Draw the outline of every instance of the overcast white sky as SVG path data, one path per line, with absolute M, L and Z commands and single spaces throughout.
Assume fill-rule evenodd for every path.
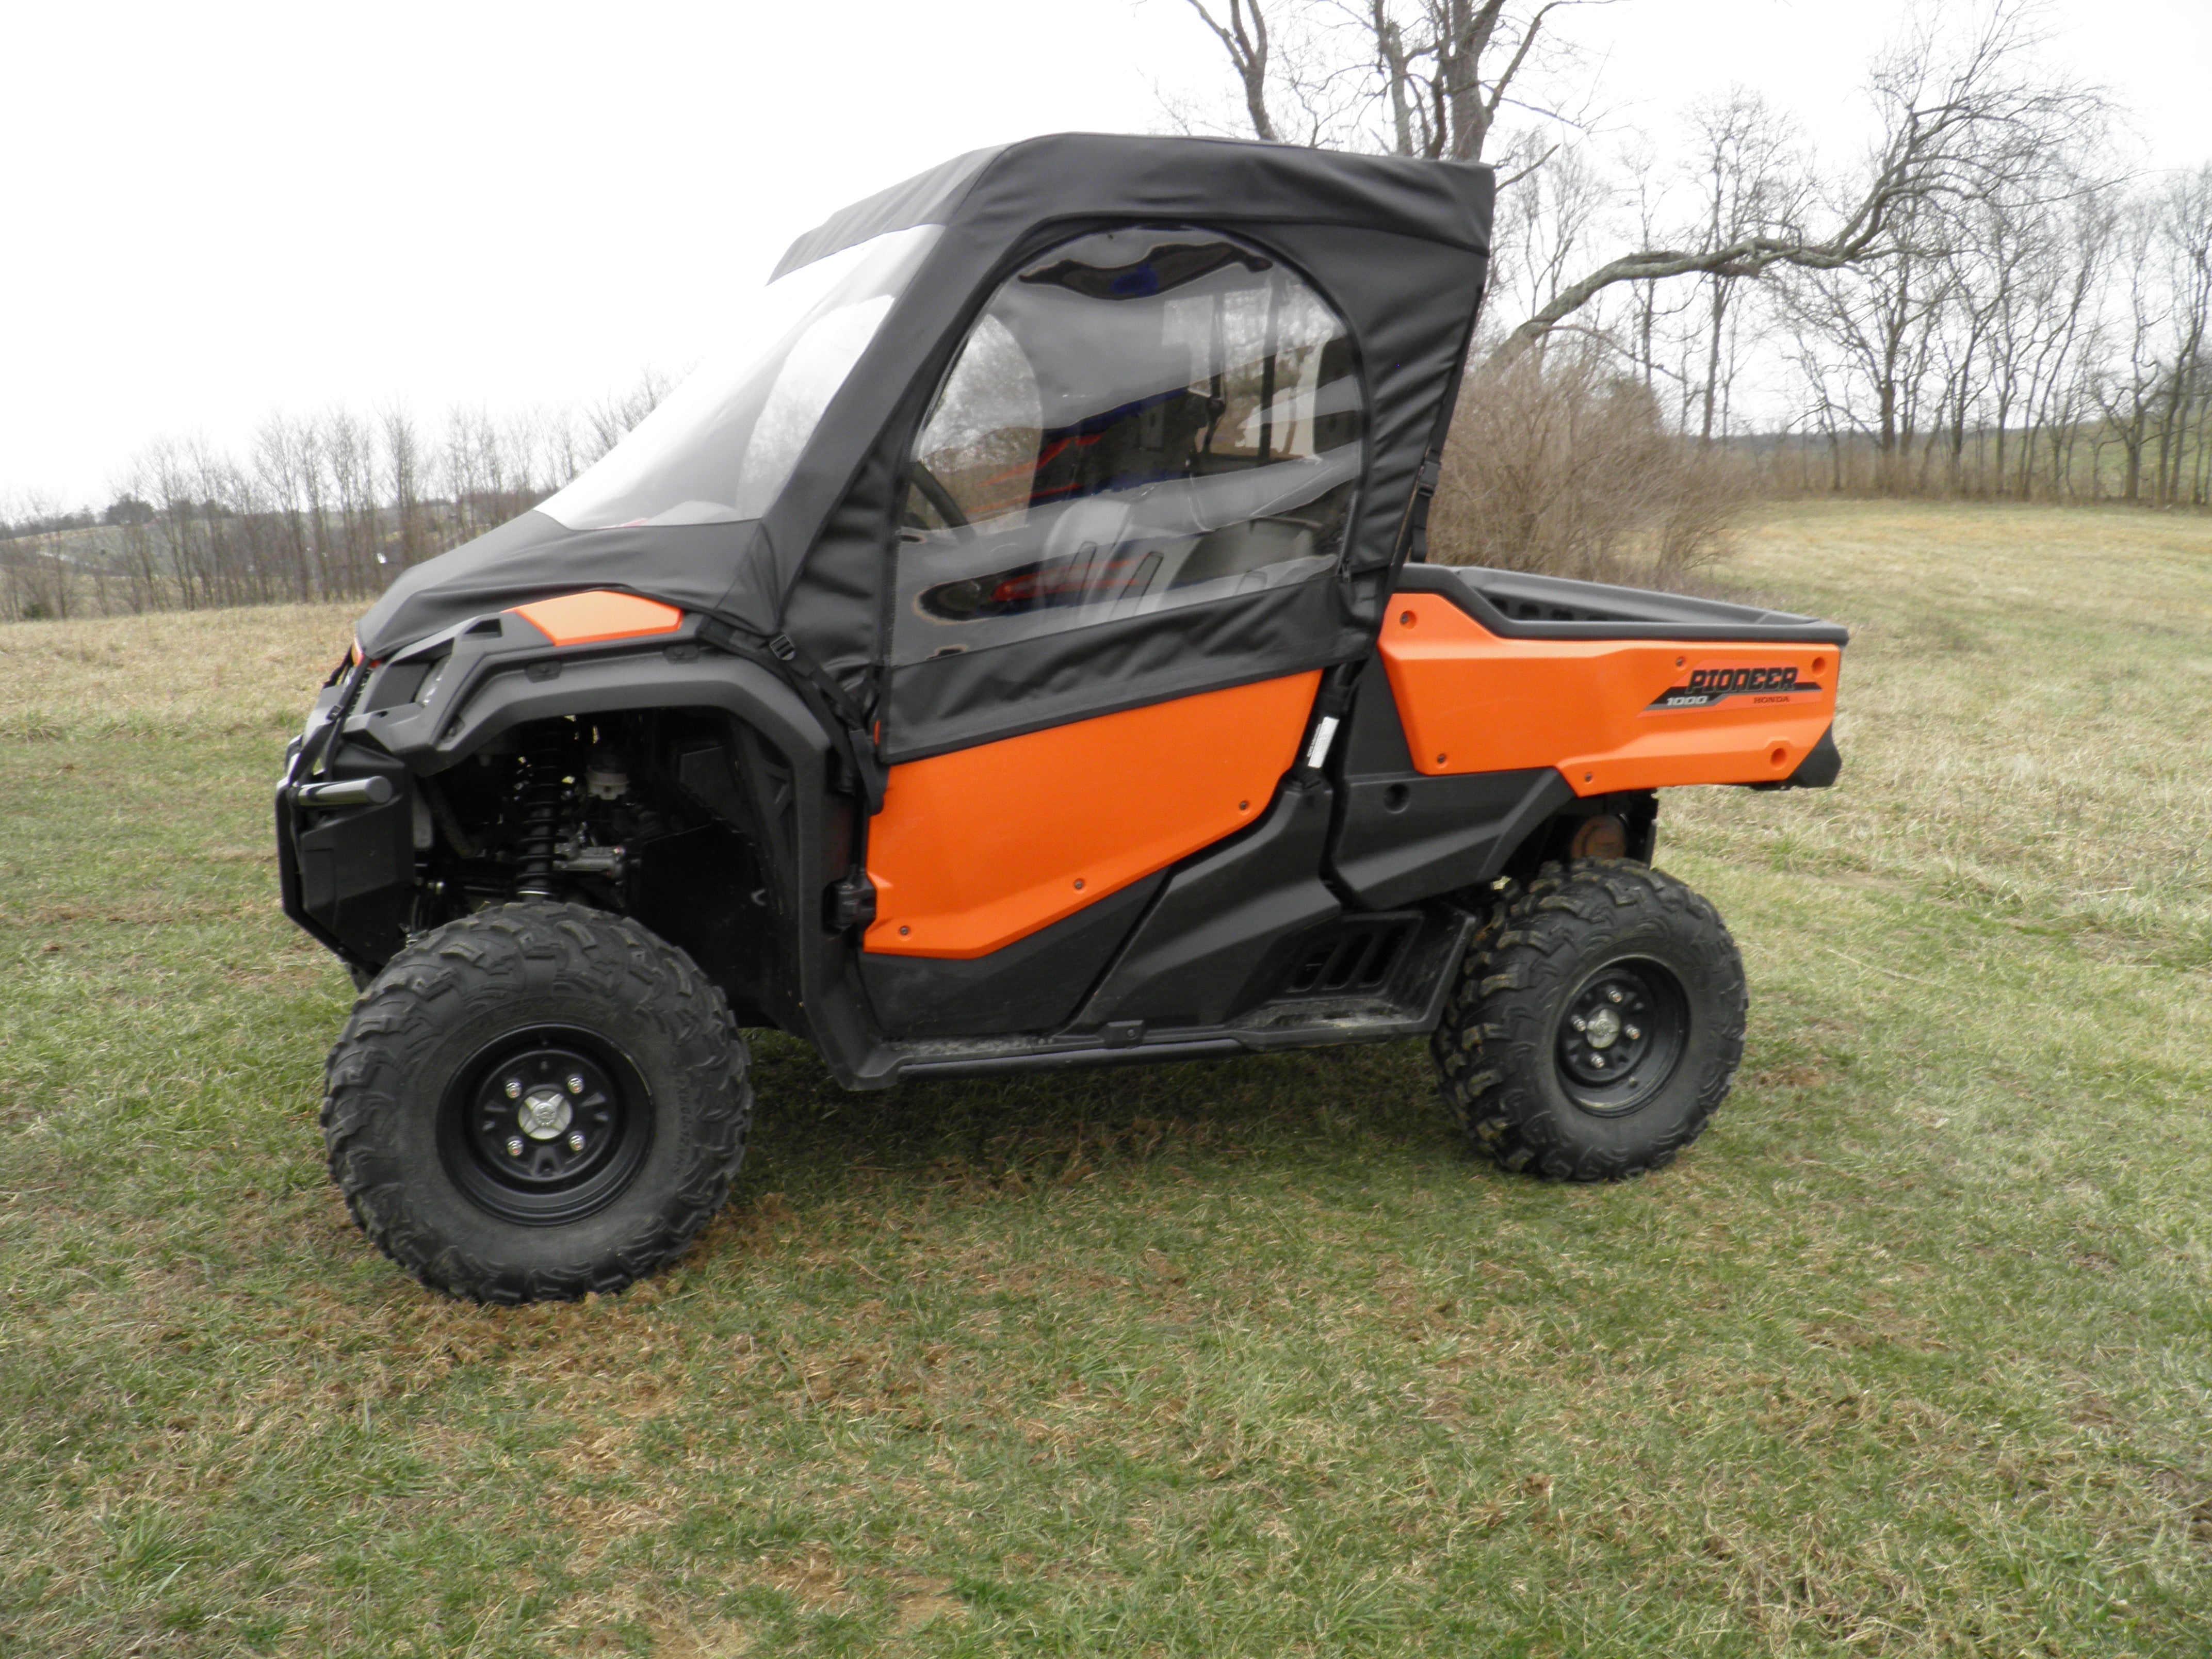
M 98 505 L 125 459 L 155 435 L 196 431 L 239 444 L 268 410 L 402 401 L 428 419 L 454 404 L 574 404 L 696 358 L 733 295 L 760 283 L 787 241 L 839 205 L 963 150 L 1048 131 L 1161 131 L 1160 91 L 1212 94 L 1223 84 L 1218 51 L 1180 0 L 852 0 L 838 4 L 469 0 L 127 5 L 80 0 L 64 5 L 0 4 L 0 487 Z M 1741 82 L 1796 112 L 1824 144 L 1851 143 L 1859 70 L 1901 15 L 1904 0 L 1623 0 L 1570 16 L 1569 30 L 1603 59 L 1600 106 L 1615 124 L 1657 127 L 1692 97 Z M 2055 56 L 2119 95 L 2152 165 L 2187 166 L 2212 156 L 2203 87 L 2212 57 L 2212 0 L 2052 0 Z

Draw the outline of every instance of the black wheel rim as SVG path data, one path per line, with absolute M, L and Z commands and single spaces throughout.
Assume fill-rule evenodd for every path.
M 1688 1000 L 1673 971 L 1646 957 L 1609 962 L 1586 976 L 1567 1000 L 1559 1020 L 1554 1049 L 1556 1072 L 1562 1088 L 1577 1106 L 1597 1115 L 1615 1115 L 1635 1111 L 1663 1090 L 1680 1066 L 1688 1037 Z
M 441 1105 L 440 1150 L 448 1171 L 470 1200 L 493 1216 L 524 1224 L 557 1225 L 583 1218 L 612 1202 L 632 1181 L 651 1144 L 651 1096 L 636 1066 L 611 1044 L 578 1027 L 541 1025 L 515 1031 L 487 1046 L 455 1073 Z

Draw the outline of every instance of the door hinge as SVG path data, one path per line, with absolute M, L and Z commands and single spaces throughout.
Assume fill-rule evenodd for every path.
M 825 895 L 825 922 L 833 930 L 866 926 L 874 921 L 877 912 L 877 892 L 865 872 L 856 871 L 828 887 Z

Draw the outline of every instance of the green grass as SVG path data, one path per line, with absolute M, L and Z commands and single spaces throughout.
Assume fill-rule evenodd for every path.
M 281 739 L 258 712 L 195 738 L 230 618 L 206 617 L 151 707 L 111 683 L 70 704 L 64 667 L 108 660 L 100 623 L 0 629 L 0 712 L 30 707 L 0 760 L 0 1654 L 2192 1654 L 2212 1649 L 2212 524 L 2140 515 L 1863 505 L 1790 509 L 1754 530 L 1729 580 L 1762 598 L 1849 621 L 1840 788 L 1797 796 L 1682 791 L 1663 808 L 1661 861 L 1716 899 L 1743 945 L 1754 991 L 1751 1042 L 1736 1093 L 1705 1140 L 1663 1175 L 1617 1188 L 1564 1191 L 1494 1173 L 1454 1145 L 1416 1043 L 1193 1067 L 843 1095 L 797 1044 L 759 1043 L 760 1121 L 737 1199 L 680 1267 L 618 1299 L 505 1313 L 444 1303 L 405 1281 L 355 1232 L 324 1176 L 314 1118 L 321 1056 L 349 1000 L 343 975 L 275 914 L 266 805 Z M 269 663 L 322 664 L 344 641 L 337 613 L 297 611 Z

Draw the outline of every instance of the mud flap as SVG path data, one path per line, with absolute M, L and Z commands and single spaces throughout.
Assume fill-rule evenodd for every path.
M 1789 778 L 1778 781 L 1756 783 L 1748 787 L 1764 791 L 1798 788 L 1823 788 L 1832 787 L 1840 775 L 1842 758 L 1833 737 L 1833 728 L 1832 724 Z

